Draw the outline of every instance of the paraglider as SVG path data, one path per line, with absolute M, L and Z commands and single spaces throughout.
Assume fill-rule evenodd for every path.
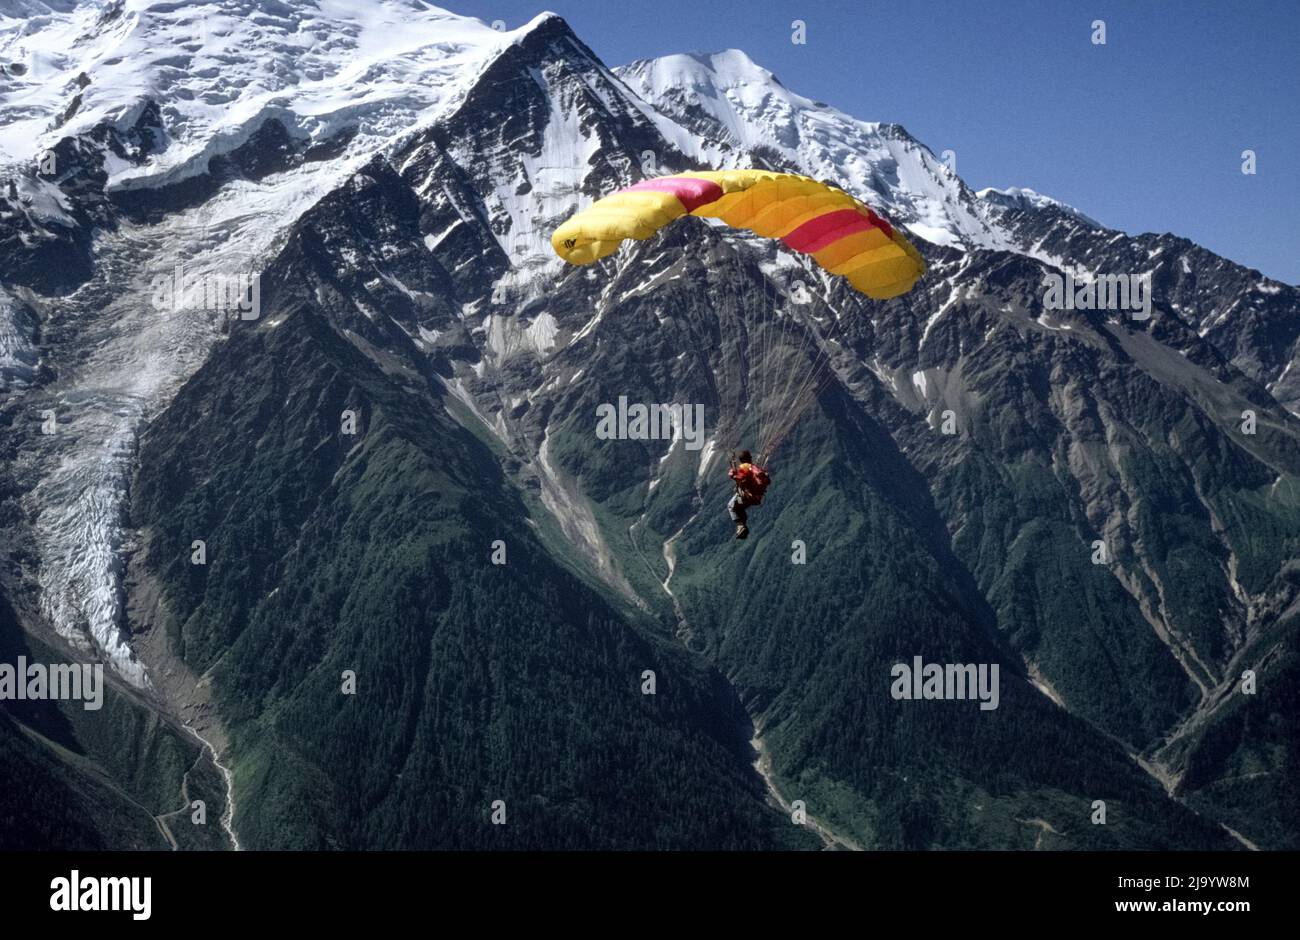
M 877 301 L 907 293 L 926 269 L 918 249 L 871 208 L 833 185 L 795 174 L 743 169 L 693 172 L 648 179 L 604 197 L 562 223 L 552 235 L 552 247 L 565 262 L 586 266 L 610 255 L 626 240 L 646 240 L 685 215 L 716 219 L 732 227 L 750 230 L 762 237 L 777 239 L 796 252 L 808 255 L 828 274 L 844 278 L 854 289 Z M 728 506 L 740 540 L 748 536 L 746 509 L 759 504 L 770 481 L 764 466 L 832 375 L 825 339 L 814 326 L 787 313 L 781 322 L 774 307 L 768 321 L 745 327 L 750 350 L 744 368 L 758 370 L 745 403 L 757 405 L 759 453 L 757 464 L 747 450 L 729 471 L 737 492 Z M 773 378 L 763 373 L 775 370 L 784 373 Z M 792 356 L 784 348 L 798 343 Z
M 912 244 L 870 208 L 842 190 L 807 177 L 760 170 L 698 171 L 646 180 L 602 198 L 558 227 L 552 237 L 552 246 L 560 257 L 571 264 L 589 264 L 614 252 L 625 239 L 645 240 L 684 214 L 721 220 L 733 227 L 750 229 L 762 237 L 778 238 L 795 251 L 808 254 L 829 273 L 845 277 L 853 287 L 874 299 L 886 299 L 907 292 L 925 270 L 924 261 Z
M 754 459 L 748 450 L 742 450 L 737 461 L 734 457 L 730 462 L 729 477 L 735 482 L 735 492 L 727 507 L 732 520 L 736 525 L 735 539 L 742 540 L 748 538 L 747 511 L 749 507 L 761 504 L 765 492 L 770 483 L 770 478 L 765 468 L 754 464 Z

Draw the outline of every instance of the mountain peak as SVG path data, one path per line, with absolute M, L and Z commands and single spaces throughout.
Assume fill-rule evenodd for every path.
M 1004 209 L 1016 209 L 1024 211 L 1040 211 L 1048 208 L 1063 212 L 1096 228 L 1104 228 L 1101 224 L 1066 203 L 1024 187 L 1009 187 L 1004 189 L 990 188 L 979 190 L 976 194 L 981 200 Z
M 932 153 L 898 125 L 865 121 L 787 89 L 774 74 L 737 49 L 719 52 L 679 54 L 641 60 L 614 70 L 617 75 L 666 119 L 659 120 L 660 131 L 694 159 L 711 166 L 759 166 L 789 171 L 828 181 L 865 198 L 896 223 L 906 225 L 913 234 L 939 244 L 1007 248 L 1006 240 L 990 227 L 981 208 L 958 178 L 939 163 Z
M 271 117 L 280 120 L 295 138 L 327 139 L 348 126 L 357 128 L 356 149 L 367 154 L 403 132 L 432 120 L 458 100 L 487 65 L 508 47 L 568 26 L 554 13 L 541 13 L 519 29 L 506 30 L 429 5 L 397 0 L 371 0 L 364 4 L 287 5 L 247 0 L 219 0 L 199 7 L 151 0 L 123 0 L 110 4 L 45 4 L 39 23 L 29 18 L 13 19 L 0 6 L 0 43 L 9 69 L 0 78 L 0 164 L 24 162 L 66 137 L 77 137 L 102 124 L 119 127 L 133 120 L 146 100 L 155 101 L 168 116 L 166 138 L 148 163 L 137 166 L 114 164 L 110 169 L 110 185 L 135 187 L 167 184 L 203 172 L 208 160 L 239 146 Z
M 572 29 L 564 18 L 559 14 L 552 11 L 542 11 L 526 23 L 510 32 L 514 41 L 517 45 L 528 37 L 540 34 L 548 37 L 557 34 L 574 36 Z
M 714 83 L 721 86 L 732 87 L 749 82 L 772 83 L 784 87 L 774 73 L 758 64 L 744 51 L 735 47 L 712 52 L 694 52 L 665 56 L 653 61 L 669 66 L 686 67 L 691 63 L 715 76 Z
M 679 53 L 635 61 L 614 71 L 624 77 L 635 76 L 645 86 L 661 90 L 678 89 L 688 94 L 700 95 L 716 99 L 718 91 L 741 102 L 770 96 L 775 89 L 796 108 L 819 107 L 816 103 L 790 92 L 774 73 L 755 62 L 747 53 L 739 49 L 729 48 L 720 51 Z

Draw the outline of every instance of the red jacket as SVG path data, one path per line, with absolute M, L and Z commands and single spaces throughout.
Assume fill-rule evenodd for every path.
M 747 463 L 742 463 L 729 470 L 729 475 L 735 482 L 737 488 L 741 493 L 746 504 L 751 505 L 761 504 L 764 493 L 770 482 L 770 477 L 763 468 Z

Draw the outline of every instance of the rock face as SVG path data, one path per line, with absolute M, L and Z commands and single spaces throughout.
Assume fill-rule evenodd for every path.
M 204 137 L 190 103 L 141 65 L 140 97 L 112 100 L 117 73 L 70 82 L 82 104 L 51 100 L 42 147 L 74 174 L 45 179 L 32 153 L 10 164 L 0 304 L 0 378 L 4 379 L 3 582 L 21 635 L 115 663 L 133 708 L 219 725 L 221 761 L 233 773 L 233 829 L 244 847 L 816 847 L 814 832 L 790 826 L 752 767 L 755 731 L 780 801 L 803 800 L 830 842 L 869 848 L 1142 848 L 1300 845 L 1294 806 L 1300 537 L 1300 293 L 1170 235 L 1129 237 L 1030 190 L 974 192 L 898 125 L 865 123 L 794 94 L 740 52 L 668 57 L 610 70 L 555 16 L 510 32 L 380 1 L 367 21 L 288 23 L 277 7 L 228 69 L 287 55 L 302 28 L 325 29 L 371 70 L 336 69 L 340 103 L 330 120 L 273 68 L 229 111 L 243 122 Z M 775 246 L 691 218 L 590 268 L 565 268 L 549 249 L 549 233 L 579 205 L 644 176 L 703 167 L 763 166 L 825 178 L 861 196 L 913 236 L 930 270 L 908 296 L 875 304 Z M 724 456 L 781 419 L 771 404 L 815 378 L 816 395 L 771 462 L 775 482 L 744 543 L 730 540 Z M 923 663 L 999 665 L 998 705 L 899 698 L 894 666 Z M 596 435 L 598 408 L 621 401 L 703 407 L 704 428 L 613 440 Z M 131 3 L 104 11 L 129 47 L 139 29 L 188 30 L 170 4 Z M 212 281 L 255 270 L 256 309 L 213 308 Z M 413 16 L 408 59 L 377 54 L 366 31 Z M 114 844 L 122 811 L 106 804 L 79 841 Z M 1088 275 L 1131 290 L 1126 306 L 1089 303 Z M 81 24 L 74 12 L 48 12 L 48 31 Z M 199 704 L 175 674 L 210 685 Z

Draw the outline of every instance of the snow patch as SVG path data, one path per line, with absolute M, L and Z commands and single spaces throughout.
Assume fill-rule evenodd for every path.
M 32 379 L 39 361 L 39 354 L 35 346 L 36 322 L 34 316 L 25 311 L 13 297 L 0 286 L 0 392 L 7 392 L 27 387 Z
M 1031 211 L 1040 211 L 1047 208 L 1054 208 L 1082 221 L 1093 227 L 1101 228 L 1100 224 L 1073 207 L 1053 198 L 1046 196 L 1028 188 L 1018 187 L 1010 187 L 1005 189 L 987 188 L 978 191 L 976 195 L 982 200 L 1000 207 Z

